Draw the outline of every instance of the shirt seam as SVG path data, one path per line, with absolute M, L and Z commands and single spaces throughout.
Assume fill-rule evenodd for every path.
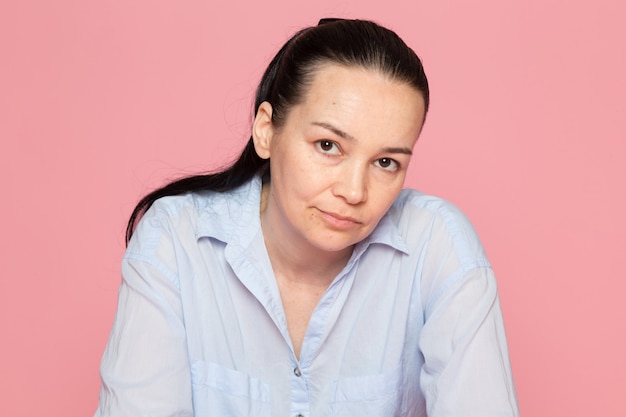
M 127 253 L 124 257 L 125 260 L 133 260 L 137 261 L 142 262 L 155 268 L 166 277 L 180 292 L 180 280 L 179 276 L 168 268 L 161 262 L 156 259 L 152 256 L 136 253 Z

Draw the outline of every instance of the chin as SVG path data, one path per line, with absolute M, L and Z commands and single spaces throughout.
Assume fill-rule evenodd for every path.
M 322 236 L 317 239 L 312 244 L 321 251 L 327 252 L 331 252 L 335 253 L 350 250 L 359 242 L 365 238 L 366 236 L 359 238 L 348 238 L 344 236 L 330 236 Z

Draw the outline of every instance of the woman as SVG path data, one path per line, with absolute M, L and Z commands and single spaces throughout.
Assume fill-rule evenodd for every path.
M 224 172 L 182 179 L 148 195 L 137 206 L 129 222 L 118 311 L 101 367 L 102 385 L 98 416 L 515 416 L 517 408 L 495 280 L 478 239 L 466 218 L 447 202 L 402 187 L 411 154 L 422 127 L 429 104 L 428 84 L 420 60 L 395 33 L 368 21 L 328 19 L 299 32 L 283 46 L 266 70 L 257 92 L 251 138 L 238 161 Z

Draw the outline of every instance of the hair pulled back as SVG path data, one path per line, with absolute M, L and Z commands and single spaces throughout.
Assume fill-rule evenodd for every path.
M 272 105 L 272 123 L 279 129 L 285 121 L 290 109 L 302 101 L 313 79 L 316 70 L 322 65 L 330 63 L 376 71 L 393 80 L 406 83 L 421 92 L 427 112 L 429 104 L 429 91 L 427 79 L 420 59 L 394 32 L 368 20 L 321 19 L 317 26 L 302 29 L 283 45 L 264 72 L 255 95 L 254 114 L 265 100 Z M 126 231 L 127 245 L 141 216 L 158 199 L 162 197 L 206 190 L 224 192 L 237 188 L 258 174 L 269 169 L 269 160 L 258 157 L 251 137 L 238 159 L 223 171 L 181 178 L 153 191 L 140 200 L 131 214 Z

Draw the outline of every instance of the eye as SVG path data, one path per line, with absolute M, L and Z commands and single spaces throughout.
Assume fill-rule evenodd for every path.
M 376 159 L 375 165 L 385 170 L 390 171 L 394 171 L 398 170 L 400 166 L 398 162 L 390 158 L 381 158 L 377 160 Z
M 335 155 L 339 154 L 340 151 L 338 146 L 335 142 L 328 140 L 321 140 L 316 142 L 316 145 L 319 150 L 323 153 L 329 155 Z

